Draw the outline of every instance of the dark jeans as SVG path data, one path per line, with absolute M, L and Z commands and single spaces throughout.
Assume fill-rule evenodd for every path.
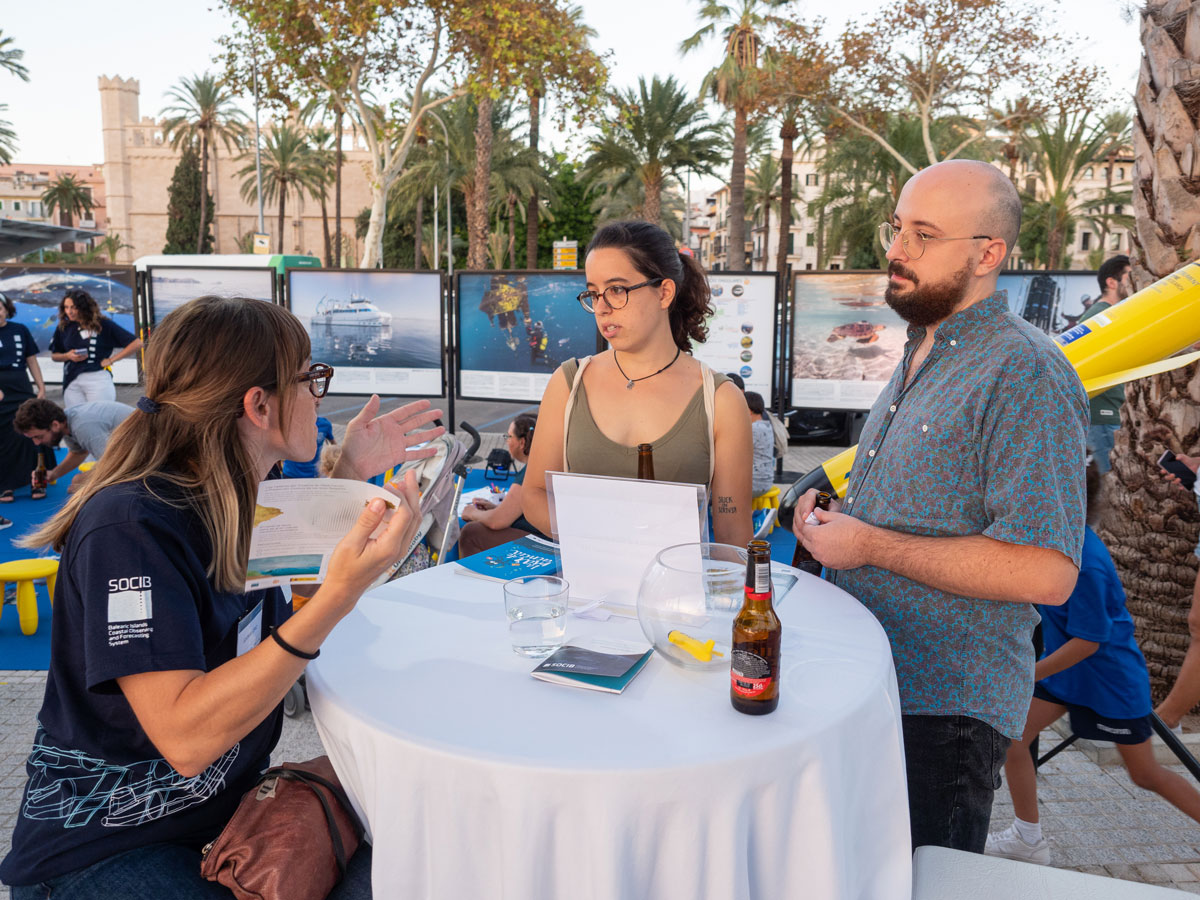
M 965 716 L 904 715 L 902 719 L 906 760 L 912 840 L 913 848 L 930 845 L 982 853 L 986 842 L 994 793 L 1001 783 L 1000 775 L 1010 740 L 980 720 Z
M 88 867 L 38 885 L 12 887 L 12 900 L 116 900 L 230 900 L 234 895 L 225 887 L 203 879 L 200 874 L 200 853 L 189 848 L 171 844 L 157 844 L 121 853 Z M 345 878 L 330 892 L 328 900 L 371 900 L 371 846 L 364 843 L 350 860 Z

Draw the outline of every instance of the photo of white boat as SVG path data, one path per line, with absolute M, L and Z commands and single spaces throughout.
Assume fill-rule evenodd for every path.
M 384 311 L 363 296 L 351 293 L 348 300 L 340 300 L 324 296 L 318 303 L 315 311 L 310 320 L 312 325 L 353 326 L 390 326 L 392 318 L 391 313 Z
M 333 270 L 289 269 L 287 297 L 292 312 L 308 326 L 313 360 L 331 364 L 339 371 L 331 386 L 331 393 L 383 394 L 440 396 L 443 389 L 443 342 L 441 332 L 441 275 L 437 272 L 400 272 L 385 270 Z

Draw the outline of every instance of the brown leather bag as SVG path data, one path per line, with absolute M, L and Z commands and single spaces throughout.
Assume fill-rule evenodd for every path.
M 238 900 L 324 900 L 345 874 L 347 863 L 363 838 L 363 830 L 326 755 L 303 763 L 286 764 L 266 770 L 256 787 L 244 796 L 234 814 L 217 839 L 203 849 L 201 876 L 229 888 Z

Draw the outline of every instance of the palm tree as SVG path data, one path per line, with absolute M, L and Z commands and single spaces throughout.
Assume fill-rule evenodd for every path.
M 782 5 L 787 0 L 740 0 L 734 6 L 712 0 L 703 0 L 699 14 L 703 26 L 680 45 L 683 52 L 694 50 L 719 29 L 726 44 L 722 63 L 707 74 L 701 89 L 701 96 L 709 95 L 734 113 L 733 149 L 730 181 L 729 246 L 739 250 L 729 253 L 730 268 L 740 269 L 744 264 L 734 256 L 745 246 L 745 207 L 744 202 L 747 128 L 752 114 L 758 105 L 763 69 L 771 67 L 769 50 L 762 49 L 760 34 L 767 23 L 768 10 Z
M 658 225 L 662 222 L 661 200 L 668 179 L 673 178 L 682 186 L 682 174 L 688 170 L 712 176 L 722 160 L 720 130 L 710 121 L 701 103 L 690 99 L 672 76 L 663 81 L 655 75 L 650 86 L 640 76 L 637 90 L 617 91 L 612 98 L 615 114 L 601 125 L 601 135 L 589 142 L 590 155 L 583 170 L 586 177 L 608 176 L 610 191 L 619 190 L 631 183 L 639 184 L 645 197 L 641 217 Z
M 1065 247 L 1078 219 L 1085 218 L 1096 223 L 1110 216 L 1092 211 L 1098 206 L 1105 207 L 1111 202 L 1128 202 L 1128 197 L 1117 195 L 1103 197 L 1100 203 L 1079 197 L 1078 185 L 1088 167 L 1103 157 L 1112 142 L 1106 121 L 1097 121 L 1088 110 L 1071 112 L 1060 111 L 1052 123 L 1039 116 L 1031 122 L 1027 142 L 1032 160 L 1032 170 L 1039 188 L 1034 196 L 1026 196 L 1026 207 L 1032 222 L 1041 222 L 1046 242 L 1044 261 L 1047 269 L 1059 269 L 1062 264 Z
M 1196 364 L 1129 384 L 1106 486 L 1107 505 L 1099 530 L 1116 563 L 1151 675 L 1153 695 L 1160 699 L 1172 685 L 1188 645 L 1187 616 L 1196 574 L 1191 561 L 1198 516 L 1195 499 L 1160 478 L 1155 461 L 1164 449 L 1196 454 L 1195 412 L 1200 401 L 1200 380 Z M 1150 0 L 1140 9 L 1143 62 L 1136 96 L 1138 113 L 1133 122 L 1133 206 L 1136 224 L 1133 283 L 1140 290 L 1200 256 L 1200 198 L 1193 193 L 1197 174 L 1197 95 L 1172 75 L 1200 65 L 1200 50 L 1194 42 L 1176 38 L 1200 30 L 1200 0 L 1181 3 Z
M 313 161 L 320 175 L 319 183 L 315 187 L 321 208 L 324 246 L 324 266 L 333 268 L 333 242 L 331 237 L 327 204 L 329 186 L 336 181 L 337 175 L 335 167 L 338 154 L 334 144 L 335 134 L 323 124 L 318 124 L 309 128 L 307 133 L 308 141 L 313 153 Z
M 334 122 L 334 127 L 332 136 L 334 184 L 334 254 L 332 266 L 340 269 L 342 262 L 342 175 L 344 165 L 343 137 L 346 109 L 334 94 L 325 94 L 305 105 L 301 112 L 301 121 L 310 124 L 314 121 L 332 115 Z
M 20 61 L 24 55 L 24 51 L 13 46 L 14 38 L 5 36 L 0 28 L 0 70 L 5 71 L 28 82 L 29 78 L 28 70 Z M 16 134 L 9 121 L 0 120 L 0 163 L 7 164 L 11 162 L 16 150 Z M 7 104 L 0 104 L 0 112 L 6 112 L 8 108 Z
M 771 214 L 782 209 L 783 197 L 782 162 L 770 153 L 764 153 L 759 159 L 757 166 L 751 171 L 747 182 L 745 199 L 753 221 L 757 222 L 761 216 L 763 224 L 762 267 L 765 272 L 770 266 L 770 251 L 769 246 Z M 789 229 L 791 219 L 790 214 L 787 219 Z M 779 270 L 782 274 L 786 271 L 785 267 Z
M 305 134 L 298 126 L 284 122 L 276 125 L 267 137 L 261 156 L 264 201 L 272 203 L 278 198 L 278 213 L 276 253 L 284 254 L 285 211 L 288 195 L 292 193 L 301 205 L 305 194 L 317 195 L 324 181 L 324 175 Z M 252 160 L 237 173 L 245 177 L 241 189 L 241 196 L 249 202 L 255 198 L 257 190 L 255 163 Z
M 21 61 L 24 56 L 24 51 L 14 46 L 14 38 L 3 35 L 3 29 L 0 29 L 0 69 L 18 77 L 27 83 L 30 79 L 27 67 Z
M 246 133 L 245 114 L 234 105 L 234 96 L 221 81 L 211 74 L 206 73 L 189 78 L 184 77 L 178 86 L 168 91 L 167 96 L 174 101 L 161 110 L 164 137 L 176 149 L 189 142 L 197 141 L 201 155 L 201 185 L 208 186 L 208 161 L 211 147 L 213 161 L 213 196 L 219 198 L 219 182 L 217 172 L 216 142 L 220 140 L 229 152 L 240 145 Z M 204 191 L 202 186 L 199 199 L 200 207 L 199 242 L 206 232 L 208 211 Z M 202 252 L 202 246 L 198 241 L 197 252 Z M 215 243 L 219 243 L 219 231 Z
M 77 179 L 71 174 L 60 174 L 44 191 L 41 198 L 49 215 L 53 215 L 56 209 L 60 212 L 60 224 L 71 228 L 73 216 L 84 216 L 92 211 L 93 203 L 90 187 Z M 64 252 L 72 252 L 73 245 L 69 242 L 63 245 Z
M 99 253 L 105 257 L 108 262 L 115 263 L 117 254 L 126 249 L 133 250 L 132 245 L 126 244 L 120 235 L 114 232 L 106 233 L 104 238 L 95 244 L 95 248 Z

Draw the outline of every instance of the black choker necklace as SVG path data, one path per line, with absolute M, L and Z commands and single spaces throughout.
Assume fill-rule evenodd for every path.
M 634 379 L 629 377 L 624 371 L 620 365 L 616 350 L 614 350 L 614 360 L 621 375 L 627 379 L 626 389 L 633 390 L 635 383 L 653 377 L 671 367 L 678 358 L 682 349 L 677 346 L 677 351 L 672 360 L 654 373 Z

